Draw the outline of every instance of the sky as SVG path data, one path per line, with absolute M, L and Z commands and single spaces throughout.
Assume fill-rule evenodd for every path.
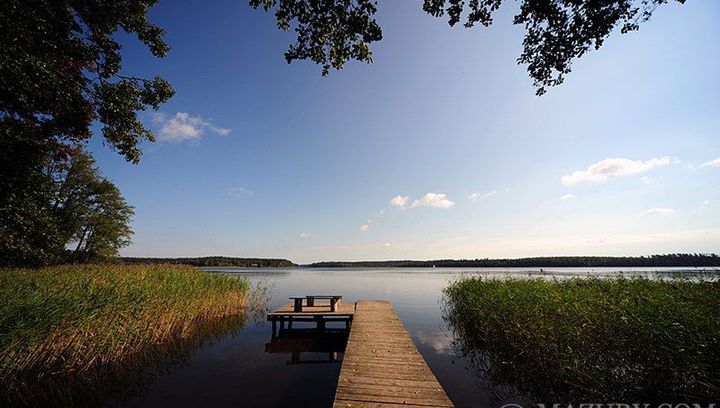
M 175 87 L 176 95 L 158 111 L 141 112 L 142 122 L 159 137 L 156 143 L 144 143 L 140 165 L 129 164 L 102 142 L 98 128 L 90 144 L 103 174 L 115 183 L 135 210 L 133 243 L 120 253 L 127 256 L 209 256 L 278 257 L 297 261 L 468 258 L 579 255 L 641 255 L 677 252 L 720 252 L 720 46 L 720 2 L 702 0 L 660 6 L 651 20 L 634 33 L 611 36 L 601 48 L 576 61 L 564 84 L 537 98 L 524 66 L 515 64 L 522 47 L 523 28 L 511 25 L 515 3 L 505 4 L 491 28 L 454 28 L 422 12 L 420 1 L 380 1 L 378 17 L 385 38 L 372 46 L 374 64 L 353 62 L 323 78 L 319 67 L 309 62 L 286 63 L 283 54 L 294 35 L 277 30 L 272 16 L 236 1 L 164 1 L 150 11 L 151 20 L 166 29 L 171 51 L 165 59 L 156 59 L 133 38 L 122 36 L 125 73 L 146 77 L 163 76 Z

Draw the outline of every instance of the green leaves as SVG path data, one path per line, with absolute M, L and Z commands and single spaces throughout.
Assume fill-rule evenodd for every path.
M 108 143 L 113 147 L 129 161 L 135 163 L 139 162 L 141 152 L 138 146 L 142 140 L 154 141 L 154 137 L 137 118 L 137 111 L 144 110 L 146 106 L 156 107 L 174 94 L 173 90 L 164 79 L 157 77 L 153 81 L 122 77 L 118 82 L 103 82 L 95 87 L 98 107 L 97 113 L 99 121 L 103 124 L 103 134 Z
M 525 26 L 526 33 L 523 43 L 523 51 L 516 62 L 527 65 L 528 74 L 533 80 L 537 95 L 545 94 L 546 88 L 561 84 L 566 74 L 571 72 L 572 61 L 582 56 L 592 48 L 598 49 L 614 29 L 620 26 L 622 34 L 639 28 L 639 23 L 648 21 L 656 7 L 670 0 L 522 0 L 519 13 L 514 17 L 514 24 Z M 308 59 L 322 66 L 322 74 L 327 75 L 330 68 L 341 69 L 348 60 L 372 62 L 370 43 L 382 40 L 382 30 L 374 19 L 378 3 L 368 0 L 249 0 L 253 9 L 262 6 L 265 11 L 274 10 L 278 28 L 287 31 L 294 27 L 297 34 L 296 42 L 290 46 L 285 55 L 287 61 Z M 454 26 L 465 18 L 464 27 L 470 28 L 478 24 L 486 27 L 492 24 L 494 13 L 500 8 L 503 0 L 456 0 L 423 0 L 422 7 L 425 12 L 436 17 L 447 16 L 449 25 Z M 674 0 L 682 4 L 686 0 Z
M 115 254 L 118 248 L 126 244 L 131 233 L 128 226 L 132 211 L 113 184 L 100 176 L 91 158 L 82 151 L 83 142 L 91 137 L 90 125 L 96 120 L 101 123 L 104 140 L 129 161 L 137 164 L 141 155 L 140 144 L 145 140 L 154 140 L 152 133 L 138 120 L 137 113 L 150 108 L 156 109 L 174 94 L 169 82 L 160 77 L 149 79 L 120 75 L 122 67 L 121 47 L 113 38 L 119 29 L 134 35 L 157 57 L 165 57 L 170 47 L 162 40 L 165 31 L 149 22 L 146 14 L 156 0 L 128 0 L 110 1 L 88 0 L 6 0 L 0 8 L 0 141 L 4 147 L 0 169 L 0 263 L 19 265 L 39 265 L 61 261 L 66 244 L 73 240 L 81 241 L 78 250 L 83 250 L 84 259 L 95 259 Z M 73 189 L 56 191 L 56 186 L 72 183 Z
M 53 208 L 59 226 L 64 233 L 64 244 L 75 248 L 69 260 L 75 262 L 97 262 L 116 256 L 120 248 L 129 244 L 132 233 L 129 224 L 134 211 L 126 202 L 115 185 L 100 175 L 94 160 L 82 150 L 73 156 L 71 162 L 61 163 L 48 171 L 56 181 L 56 193 Z
M 382 30 L 373 17 L 377 10 L 375 2 L 370 0 L 250 0 L 250 6 L 256 9 L 261 6 L 266 12 L 274 9 L 278 28 L 287 31 L 293 28 L 297 34 L 297 42 L 289 46 L 285 54 L 287 62 L 309 59 L 322 67 L 322 75 L 327 75 L 331 68 L 341 70 L 347 60 L 355 60 L 369 63 L 373 61 L 369 44 L 382 39 Z
M 99 120 L 103 125 L 105 139 L 129 161 L 138 162 L 140 155 L 139 144 L 145 139 L 153 139 L 137 118 L 137 112 L 151 107 L 156 109 L 174 94 L 168 82 L 159 77 L 151 80 L 120 75 L 122 67 L 121 46 L 112 38 L 120 29 L 134 35 L 157 57 L 164 57 L 170 48 L 163 40 L 164 30 L 148 22 L 147 13 L 156 0 L 128 0 L 111 2 L 92 0 L 39 1 L 21 0 L 8 0 L 0 10 L 0 110 L 1 126 L 10 126 L 10 121 L 30 125 L 22 137 L 30 138 L 56 148 L 72 147 L 91 137 L 90 126 L 94 120 Z
M 669 0 L 609 0 L 605 1 L 585 0 L 522 0 L 518 14 L 514 18 L 514 24 L 525 26 L 526 33 L 523 42 L 523 50 L 517 62 L 527 66 L 528 74 L 533 80 L 537 96 L 546 93 L 546 88 L 562 84 L 566 74 L 571 73 L 572 61 L 583 56 L 591 48 L 598 49 L 615 28 L 620 27 L 622 34 L 637 29 L 641 21 L 648 21 L 657 6 Z M 467 12 L 466 28 L 473 27 L 477 22 L 488 27 L 492 22 L 492 16 L 500 7 L 502 0 L 470 0 L 466 9 L 462 0 L 425 0 L 424 10 L 438 18 L 446 12 L 451 26 L 460 21 L 463 12 Z M 675 0 L 683 4 L 685 0 Z

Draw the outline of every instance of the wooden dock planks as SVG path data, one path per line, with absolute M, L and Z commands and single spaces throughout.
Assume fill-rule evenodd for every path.
M 407 407 L 453 407 L 452 403 L 418 351 L 409 335 L 389 302 L 385 301 L 357 301 L 349 337 L 344 356 L 334 402 L 334 408 Z

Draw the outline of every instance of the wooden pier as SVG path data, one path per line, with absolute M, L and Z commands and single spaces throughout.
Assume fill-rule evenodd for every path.
M 333 406 L 337 408 L 372 407 L 453 407 L 452 403 L 424 360 L 389 302 L 385 301 L 357 301 L 349 337 L 346 347 Z
M 268 319 L 273 325 L 273 338 L 266 346 L 267 352 L 290 352 L 293 356 L 290 363 L 295 364 L 302 363 L 300 351 L 320 351 L 313 342 L 299 346 L 293 342 L 284 342 L 282 334 L 291 335 L 293 322 L 316 322 L 318 333 L 326 333 L 326 322 L 345 322 L 345 335 L 349 329 L 347 343 L 343 349 L 329 350 L 329 362 L 337 361 L 337 352 L 344 352 L 333 408 L 348 408 L 453 407 L 452 403 L 419 352 L 389 301 L 358 301 L 354 305 L 332 301 L 332 305 L 316 305 L 312 296 L 290 298 L 293 302 L 269 314 Z M 276 337 L 278 321 L 280 325 L 280 338 Z

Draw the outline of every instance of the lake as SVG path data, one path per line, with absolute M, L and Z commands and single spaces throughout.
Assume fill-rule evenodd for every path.
M 519 268 L 403 268 L 323 269 L 309 268 L 273 269 L 205 268 L 210 271 L 245 276 L 254 284 L 267 287 L 270 295 L 268 308 L 273 309 L 288 303 L 288 297 L 310 294 L 342 294 L 345 302 L 380 299 L 390 301 L 427 363 L 457 407 L 500 406 L 509 401 L 499 400 L 484 388 L 480 379 L 466 368 L 465 362 L 452 353 L 452 337 L 443 321 L 441 308 L 442 290 L 450 282 L 464 275 L 481 275 L 501 279 L 508 277 L 538 277 L 550 279 L 561 279 L 577 276 L 619 276 L 618 268 L 549 268 L 541 273 L 539 269 Z M 159 374 L 138 394 L 122 402 L 120 406 L 133 407 L 172 406 L 176 407 L 215 406 L 281 407 L 288 406 L 331 406 L 341 365 L 342 353 L 332 354 L 323 347 L 332 349 L 333 345 L 321 345 L 320 351 L 293 355 L 282 343 L 270 348 L 272 352 L 266 352 L 266 345 L 271 339 L 271 328 L 264 318 L 246 325 L 235 334 L 199 347 L 184 361 Z M 689 276 L 699 279 L 714 279 L 714 274 L 699 269 L 657 268 L 623 268 L 622 275 L 638 275 L 666 279 Z M 288 347 L 294 347 L 291 339 Z

